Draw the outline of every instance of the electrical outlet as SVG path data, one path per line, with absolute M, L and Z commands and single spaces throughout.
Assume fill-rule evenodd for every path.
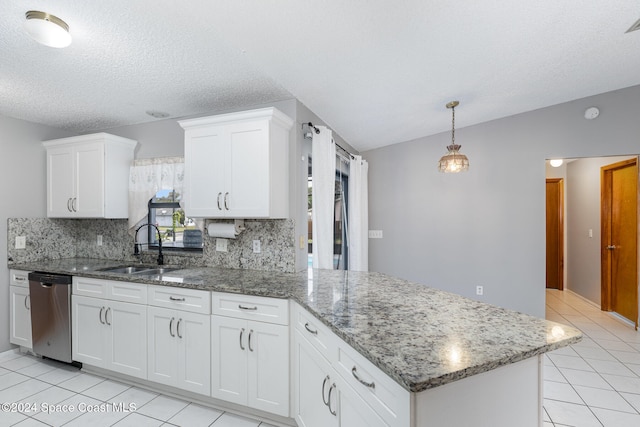
M 253 240 L 253 253 L 261 253 L 261 241 L 259 240 Z
M 97 235 L 97 246 L 102 246 L 103 244 L 103 236 L 101 235 Z
M 228 239 L 218 238 L 216 240 L 216 251 L 223 252 L 227 252 L 227 247 Z
M 368 233 L 368 237 L 371 239 L 379 239 L 383 238 L 383 231 L 381 230 L 369 230 Z
M 16 236 L 15 241 L 15 249 L 25 249 L 26 247 L 26 236 Z
M 483 294 L 483 286 L 476 286 L 476 295 L 482 296 Z

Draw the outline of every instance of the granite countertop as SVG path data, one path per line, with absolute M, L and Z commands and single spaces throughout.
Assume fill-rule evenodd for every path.
M 411 282 L 376 273 L 323 270 L 311 270 L 293 274 L 217 268 L 183 268 L 159 276 L 125 275 L 96 271 L 123 264 L 116 261 L 75 258 L 8 265 L 14 269 L 67 274 L 113 280 L 193 288 L 214 291 L 294 299 L 330 328 L 337 335 L 410 392 L 419 392 L 529 358 L 579 341 L 583 335 L 577 329 L 480 302 Z

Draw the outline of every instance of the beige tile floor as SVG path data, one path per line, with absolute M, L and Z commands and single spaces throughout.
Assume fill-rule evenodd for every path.
M 185 400 L 179 399 L 82 372 L 75 368 L 59 363 L 45 360 L 13 351 L 0 353 L 0 403 L 14 403 L 13 407 L 1 406 L 0 411 L 0 427 L 10 426 L 31 427 L 39 426 L 92 427 L 110 426 L 119 427 L 193 426 L 230 427 L 274 427 L 266 422 L 220 411 Z M 125 411 L 120 409 L 132 409 L 135 404 L 135 410 Z
M 569 291 L 546 290 L 546 319 L 574 326 L 583 332 L 585 338 L 579 343 L 545 355 L 544 380 L 544 395 L 545 427 L 556 426 L 597 427 L 640 427 L 640 333 L 628 324 L 605 312 Z

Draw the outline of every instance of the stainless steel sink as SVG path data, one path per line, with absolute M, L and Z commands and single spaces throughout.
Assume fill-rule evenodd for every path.
M 119 274 L 129 274 L 152 275 L 160 275 L 172 271 L 177 270 L 177 268 L 167 267 L 155 267 L 136 265 L 130 266 L 124 266 L 112 267 L 101 269 L 99 271 L 112 273 Z

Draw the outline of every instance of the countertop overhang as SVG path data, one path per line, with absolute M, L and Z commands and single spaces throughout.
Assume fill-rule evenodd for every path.
M 310 270 L 292 274 L 253 270 L 243 270 L 208 267 L 185 267 L 157 276 L 115 274 L 98 270 L 124 264 L 113 260 L 82 258 L 70 258 L 8 265 L 11 269 L 38 271 L 104 279 L 279 298 L 289 298 L 300 304 L 328 327 L 338 336 L 410 392 L 419 392 L 545 353 L 580 341 L 583 335 L 575 328 L 473 300 L 457 295 L 379 273 L 332 270 Z

